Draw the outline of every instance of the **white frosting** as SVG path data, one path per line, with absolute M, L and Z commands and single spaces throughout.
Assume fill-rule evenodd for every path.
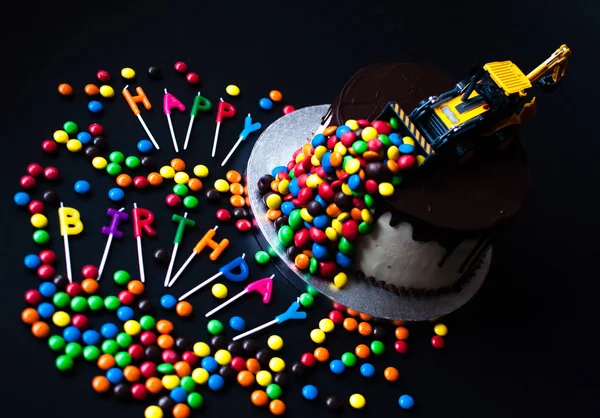
M 478 243 L 478 239 L 463 240 L 444 262 L 442 267 L 438 267 L 447 250 L 435 241 L 425 242 L 414 241 L 412 237 L 413 233 L 413 228 L 411 224 L 403 222 L 395 226 L 390 226 L 391 213 L 385 213 L 375 223 L 373 232 L 361 237 L 358 246 L 354 265 L 356 269 L 361 271 L 367 276 L 401 287 L 417 289 L 437 289 L 454 285 L 464 273 L 459 271 L 461 267 Z

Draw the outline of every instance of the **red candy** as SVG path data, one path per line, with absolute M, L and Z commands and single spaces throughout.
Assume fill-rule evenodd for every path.
M 150 331 L 145 331 L 141 333 L 140 337 L 140 341 L 142 344 L 147 346 L 152 345 L 156 343 L 157 339 L 156 335 L 152 332 Z
M 88 130 L 91 135 L 95 136 L 103 134 L 104 130 L 103 126 L 97 123 L 92 123 L 94 124 L 89 125 Z
M 366 206 L 363 199 L 359 197 L 354 197 L 352 202 L 353 202 L 354 207 L 355 207 L 361 210 L 366 208 Z
M 380 134 L 388 135 L 390 134 L 392 129 L 390 124 L 387 122 L 376 120 L 370 125 Z
M 41 201 L 37 200 L 33 200 L 29 203 L 28 208 L 29 212 L 33 214 L 42 213 L 44 210 L 44 205 Z
M 138 400 L 142 400 L 146 398 L 148 392 L 144 384 L 139 383 L 135 383 L 131 388 L 131 394 L 134 399 Z
M 310 235 L 310 238 L 314 241 L 320 244 L 321 244 L 327 241 L 327 237 L 325 233 L 319 229 L 315 227 L 311 227 L 309 231 Z
M 315 167 L 315 174 L 317 174 L 321 179 L 325 179 L 327 176 L 327 174 L 324 169 L 320 166 L 319 167 Z
M 344 320 L 344 317 L 342 313 L 338 310 L 332 310 L 329 314 L 328 316 L 330 320 L 334 322 L 334 324 L 342 324 Z
M 350 219 L 342 224 L 342 234 L 348 241 L 352 241 L 357 240 L 359 236 L 358 225 L 356 221 L 352 219 Z
M 162 354 L 162 358 L 163 362 L 171 364 L 175 364 L 178 360 L 178 356 L 176 352 L 174 350 L 169 349 L 165 350 L 164 350 Z
M 365 181 L 364 186 L 365 184 L 365 189 L 368 194 L 374 194 L 378 192 L 378 185 L 376 181 L 371 179 L 369 179 Z
M 302 249 L 306 249 L 309 248 L 311 239 L 309 230 L 305 228 L 303 228 L 299 230 L 294 234 L 294 242 L 295 246 Z
M 236 223 L 235 225 L 238 230 L 242 232 L 246 232 L 250 230 L 252 226 L 251 222 L 249 220 L 245 219 L 239 219 Z
M 333 150 L 333 149 L 339 140 L 338 139 L 334 134 L 327 139 L 327 147 L 329 150 Z
M 313 190 L 307 187 L 303 187 L 300 191 L 297 197 L 303 207 L 305 207 L 312 199 L 313 201 Z
M 223 222 L 226 222 L 230 220 L 231 218 L 231 213 L 226 209 L 219 209 L 218 211 L 217 209 L 216 215 L 217 219 Z
M 56 257 L 55 253 L 51 250 L 44 250 L 39 253 L 39 257 L 42 263 L 47 264 L 51 264 L 55 263 L 56 259 Z
M 183 62 L 179 61 L 174 64 L 174 68 L 177 72 L 182 73 L 186 73 L 188 69 L 187 65 Z
M 55 272 L 55 271 L 54 267 L 48 264 L 43 264 L 38 267 L 37 272 L 38 277 L 43 280 L 48 280 L 54 276 Z
M 44 169 L 44 175 L 47 180 L 49 180 L 54 181 L 59 179 L 60 175 L 59 170 L 55 167 L 49 166 Z
M 302 355 L 300 360 L 302 364 L 308 367 L 312 367 L 316 366 L 317 362 L 317 360 L 315 356 L 311 353 L 306 352 Z
M 77 314 L 72 317 L 71 322 L 72 325 L 81 330 L 87 327 L 89 321 L 88 320 L 87 316 L 86 316 L 82 314 Z
M 189 84 L 196 85 L 200 83 L 200 79 L 199 75 L 193 72 L 191 72 L 186 75 L 186 80 Z
M 181 205 L 182 201 L 180 197 L 178 195 L 174 194 L 170 194 L 166 196 L 165 200 L 166 204 L 170 207 L 176 207 L 180 205 Z
M 129 305 L 134 302 L 135 298 L 135 295 L 127 290 L 124 290 L 119 293 L 118 298 L 121 303 L 125 305 Z
M 144 350 L 142 346 L 138 344 L 133 344 L 128 348 L 128 352 L 134 360 L 141 360 L 144 356 Z M 140 369 L 141 371 L 141 366 Z
M 68 284 L 65 289 L 65 293 L 66 293 L 71 297 L 79 296 L 82 292 L 82 288 L 80 284 L 76 282 L 74 282 Z
M 32 289 L 31 289 L 25 292 L 25 300 L 28 304 L 32 305 L 36 305 L 40 303 L 42 299 L 42 295 L 40 294 L 38 290 Z
M 195 365 L 198 361 L 199 360 L 197 355 L 190 351 L 187 351 L 182 354 L 182 360 L 187 363 L 191 366 Z
M 336 275 L 338 271 L 338 270 L 336 262 L 332 261 L 321 261 L 323 262 L 319 262 L 319 271 L 322 277 L 332 277 Z
M 147 361 L 143 363 L 142 363 L 139 368 L 142 375 L 143 376 L 147 378 L 155 376 L 157 372 L 157 367 L 153 362 Z M 133 346 L 130 346 L 130 350 L 131 348 Z
M 278 171 L 276 178 L 280 180 L 281 180 L 285 179 L 290 180 L 289 174 L 287 172 L 281 171 L 279 173 Z
M 233 369 L 239 372 L 246 370 L 246 362 L 243 358 L 239 357 L 233 357 L 230 364 Z
M 400 157 L 397 162 L 399 168 L 402 169 L 406 169 L 410 168 L 416 163 L 416 159 L 415 157 L 411 155 L 405 154 Z
M 405 341 L 399 340 L 397 340 L 394 345 L 394 348 L 396 352 L 404 354 L 405 353 L 408 351 L 408 345 Z
M 37 183 L 34 177 L 33 177 L 29 175 L 24 175 L 26 176 L 21 177 L 20 182 L 19 181 L 20 185 L 23 189 L 31 189 L 35 187 Z
M 348 148 L 351 146 L 356 139 L 356 134 L 352 131 L 348 131 L 341 135 L 340 141 L 343 145 Z
M 81 272 L 83 277 L 85 278 L 89 278 L 96 279 L 98 276 L 98 268 L 92 265 L 86 265 L 82 268 Z
M 44 140 L 41 146 L 43 151 L 47 153 L 52 154 L 56 153 L 58 150 L 58 145 L 55 141 L 49 140 Z
M 34 163 L 31 164 L 27 166 L 27 173 L 32 176 L 34 177 L 38 177 L 42 175 L 43 173 L 43 168 L 40 164 Z
M 288 171 L 288 172 L 292 170 L 295 166 L 296 165 L 295 161 L 289 161 L 286 166 L 286 167 Z
M 360 128 L 363 128 L 371 125 L 371 123 L 367 120 L 363 119 L 359 119 L 358 121 L 357 119 L 357 123 Z
M 301 188 L 305 188 L 306 186 L 306 181 L 308 177 L 308 175 L 306 174 L 302 174 L 298 176 L 297 175 L 298 182 L 298 186 Z
M 139 188 L 146 188 L 148 185 L 149 184 L 147 178 L 144 176 L 136 176 L 133 180 L 134 187 Z
M 282 110 L 284 115 L 286 115 L 295 111 L 295 109 L 294 107 L 290 105 L 285 105 Z
M 327 183 L 324 182 L 319 185 L 318 189 L 318 193 L 321 198 L 326 201 L 332 201 L 334 197 L 335 193 L 332 187 Z
M 431 343 L 434 348 L 440 349 L 444 347 L 445 345 L 445 340 L 440 336 L 436 335 L 431 338 Z
M 376 139 L 371 139 L 367 144 L 369 149 L 376 152 L 380 151 L 383 147 L 383 143 L 378 139 L 374 138 Z
M 111 78 L 109 73 L 105 70 L 99 70 L 96 75 L 97 79 L 102 82 L 106 82 L 110 81 Z

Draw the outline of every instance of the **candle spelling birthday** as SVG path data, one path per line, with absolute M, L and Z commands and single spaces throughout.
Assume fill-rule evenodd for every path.
M 195 98 L 191 109 L 190 116 L 190 120 L 183 148 L 185 150 L 187 149 L 194 123 L 196 117 L 199 112 L 208 112 L 212 108 L 212 104 L 209 100 L 202 96 L 199 91 Z
M 218 107 L 216 118 L 216 128 L 213 142 L 212 155 L 213 159 L 216 153 L 219 134 L 221 123 L 224 118 L 231 118 L 235 115 L 236 111 L 234 106 L 226 102 L 225 103 L 221 97 Z
M 168 123 L 175 151 L 175 152 L 179 152 L 178 146 L 171 117 L 171 109 L 175 108 L 183 112 L 186 108 L 175 96 L 169 93 L 165 87 L 164 91 L 163 106 L 163 110 L 166 116 Z
M 260 293 L 262 296 L 262 300 L 263 304 L 269 303 L 271 297 L 273 285 L 273 279 L 275 275 L 274 274 L 269 277 L 258 280 L 246 286 L 243 291 L 239 292 L 239 293 L 220 305 L 216 307 L 210 311 L 204 316 L 207 318 L 245 295 L 253 291 Z
M 58 212 L 60 227 L 60 233 L 63 238 L 64 244 L 66 268 L 67 272 L 67 277 L 70 283 L 73 281 L 72 276 L 69 241 L 69 235 L 79 235 L 83 230 L 83 224 L 80 218 L 80 213 L 75 208 L 69 207 L 65 207 L 61 201 Z
M 112 242 L 113 238 L 120 238 L 123 236 L 123 232 L 118 229 L 120 221 L 124 221 L 128 219 L 129 215 L 124 212 L 125 207 L 118 210 L 110 207 L 107 211 L 107 215 L 111 217 L 111 221 L 110 226 L 105 226 L 101 228 L 101 233 L 108 236 L 107 240 L 101 261 L 99 268 L 97 280 L 99 281 L 102 275 L 107 259 Z
M 138 262 L 141 282 L 145 283 L 145 274 L 141 238 L 144 230 L 149 236 L 156 236 L 156 232 L 151 225 L 154 220 L 154 214 L 147 209 L 142 208 L 138 208 L 136 203 L 134 203 L 133 216 L 134 233 L 137 243 Z
M 187 212 L 185 212 L 183 217 L 179 215 L 175 214 L 172 218 L 173 222 L 179 223 L 178 225 L 174 239 L 174 245 L 164 282 L 164 286 L 167 287 L 170 280 L 171 275 L 176 257 L 177 251 L 179 246 L 182 242 L 186 227 L 190 227 L 191 228 L 195 226 L 195 222 L 192 220 L 187 218 Z
M 156 149 L 159 150 L 160 148 L 158 144 L 147 126 L 142 116 L 141 117 L 141 112 L 137 104 L 142 103 L 146 110 L 150 110 L 152 107 L 151 103 L 140 85 L 136 89 L 137 96 L 132 96 L 128 89 L 129 85 L 126 85 L 123 90 L 122 93 L 130 108 L 139 121 L 142 126 Z

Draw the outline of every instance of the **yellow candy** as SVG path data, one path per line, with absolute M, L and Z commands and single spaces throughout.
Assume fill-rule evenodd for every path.
M 214 182 L 214 187 L 217 191 L 225 193 L 225 192 L 229 191 L 229 184 L 226 180 L 222 179 L 219 179 Z
M 361 211 L 361 219 L 365 222 L 369 224 L 371 224 L 374 220 L 372 213 L 367 209 L 366 208 Z
M 210 355 L 211 351 L 209 345 L 203 342 L 198 342 L 194 344 L 193 349 L 194 354 L 202 358 Z
M 162 177 L 168 179 L 174 178 L 176 172 L 175 171 L 171 166 L 164 166 L 160 168 L 159 172 Z
M 179 386 L 180 382 L 180 378 L 176 375 L 167 375 L 163 376 L 161 381 L 164 388 L 168 390 L 171 390 Z
M 338 234 L 335 229 L 331 227 L 327 227 L 325 231 L 325 233 L 328 239 L 335 242 L 336 241 L 338 240 Z
M 114 97 L 115 93 L 114 89 L 110 86 L 106 85 L 102 85 L 99 90 L 102 97 L 106 98 L 110 98 Z
M 400 154 L 398 147 L 394 146 L 390 146 L 387 151 L 387 155 L 388 159 L 395 161 L 399 160 Z
M 367 141 L 371 139 L 375 138 L 379 135 L 378 134 L 377 130 L 375 128 L 368 126 L 370 127 L 365 127 L 362 132 L 361 136 L 363 140 Z
M 313 155 L 312 157 L 311 155 L 311 164 L 314 166 L 320 166 L 321 164 L 320 160 L 317 156 Z
M 96 157 L 92 159 L 92 164 L 94 168 L 101 170 L 105 169 L 107 165 L 107 160 L 103 157 Z
M 164 414 L 162 410 L 159 406 L 151 405 L 145 409 L 144 414 L 144 418 L 163 418 Z
M 191 376 L 195 383 L 200 384 L 200 385 L 204 384 L 208 381 L 209 377 L 209 374 L 205 369 L 201 368 L 198 368 L 194 369 Z
M 324 318 L 319 321 L 319 329 L 326 333 L 332 332 L 334 330 L 335 326 L 334 322 L 330 319 L 328 318 Z
M 421 155 L 417 155 L 416 158 L 417 164 L 420 165 L 425 161 L 425 157 Z
M 272 335 L 267 339 L 267 344 L 272 350 L 277 351 L 281 350 L 282 349 L 284 344 L 283 340 L 280 336 L 276 335 Z
M 326 336 L 324 332 L 320 329 L 313 329 L 310 333 L 310 337 L 312 341 L 318 344 L 320 344 L 324 342 L 326 338 Z
M 346 195 L 348 196 L 352 196 L 352 191 L 347 183 L 343 183 L 341 187 L 341 191 Z
M 322 159 L 324 155 L 327 151 L 327 149 L 325 146 L 321 145 L 320 145 L 315 148 L 313 156 L 317 157 L 320 161 Z
M 354 394 L 350 396 L 349 402 L 352 407 L 356 409 L 361 409 L 366 405 L 366 401 L 363 395 L 359 394 Z
M 80 152 L 83 146 L 81 142 L 79 140 L 75 139 L 69 139 L 66 145 L 68 150 L 72 152 Z
M 135 76 L 135 72 L 132 68 L 126 67 L 128 68 L 123 68 L 121 71 L 121 76 L 126 79 L 133 79 Z
M 349 219 L 350 219 L 350 215 L 351 216 L 349 212 L 343 212 L 337 217 L 337 221 L 341 223 L 339 224 L 343 223 Z
M 224 349 L 220 349 L 215 353 L 214 358 L 217 363 L 222 366 L 228 365 L 231 362 L 232 356 L 230 352 Z
M 194 175 L 200 178 L 204 178 L 208 176 L 209 175 L 209 171 L 207 167 L 204 165 L 196 165 L 193 169 L 193 171 Z
M 265 370 L 261 370 L 256 374 L 255 378 L 257 383 L 261 386 L 265 387 L 272 383 L 272 376 L 270 372 Z
M 298 163 L 305 159 L 307 157 L 304 154 L 300 153 L 296 156 L 295 162 L 296 160 L 296 163 Z
M 134 320 L 129 320 L 127 321 L 126 321 L 123 327 L 125 332 L 129 335 L 133 336 L 138 335 L 141 331 L 141 326 L 139 322 Z
M 306 157 L 311 156 L 312 156 L 312 147 L 310 143 L 307 143 L 302 146 L 302 152 Z
M 348 160 L 344 168 L 344 171 L 349 174 L 353 174 L 357 173 L 360 169 L 360 162 L 357 158 L 353 158 L 349 160 Z
M 333 281 L 336 287 L 339 289 L 343 288 L 347 283 L 348 282 L 348 278 L 346 274 L 342 272 L 340 272 L 334 277 Z
M 409 136 L 406 136 L 402 138 L 402 142 L 405 144 L 411 145 L 414 146 L 415 144 L 414 140 Z
M 285 368 L 286 364 L 285 364 L 284 360 L 278 357 L 273 357 L 269 362 L 269 367 L 273 372 L 277 373 L 281 372 L 286 369 Z
M 345 124 L 347 126 L 352 130 L 356 130 L 359 129 L 359 126 L 356 120 L 352 119 L 350 119 L 346 121 Z
M 174 177 L 174 179 L 175 183 L 180 184 L 187 184 L 189 180 L 190 179 L 188 174 L 184 172 L 177 172 Z
M 226 298 L 228 294 L 228 290 L 226 286 L 220 283 L 216 283 L 218 284 L 213 285 L 211 291 L 214 297 L 219 298 L 217 299 L 222 299 Z
M 340 142 L 338 142 L 334 147 L 333 152 L 336 152 L 343 156 L 346 155 L 347 151 L 347 148 Z
M 287 195 L 289 192 L 289 180 L 285 179 L 284 179 L 280 181 L 278 185 L 278 192 L 283 195 Z
M 393 195 L 394 191 L 394 187 L 391 183 L 385 182 L 381 182 L 378 187 L 379 193 L 383 196 L 389 196 Z
M 237 96 L 240 94 L 240 90 L 238 86 L 236 85 L 227 85 L 225 91 L 226 89 L 226 93 L 231 96 Z
M 338 235 L 341 235 L 342 233 L 342 224 L 339 220 L 335 219 L 333 220 L 332 221 L 332 228 L 336 231 Z
M 276 194 L 272 194 L 267 197 L 266 202 L 267 206 L 271 209 L 275 210 L 279 209 L 282 203 L 282 200 L 280 195 Z
M 47 217 L 42 214 L 35 214 L 31 216 L 30 221 L 33 227 L 40 229 L 40 228 L 44 228 L 48 225 L 48 221 Z
M 58 143 L 67 143 L 68 139 L 69 141 L 69 137 L 68 135 L 65 131 L 61 130 L 56 130 L 53 135 L 53 139 Z
M 318 186 L 324 181 L 319 176 L 315 174 L 311 174 L 306 180 L 306 186 L 310 188 L 318 188 Z
M 447 326 L 441 323 L 439 323 L 434 326 L 434 333 L 439 336 L 446 336 L 448 332 L 448 330 Z
M 307 209 L 308 208 L 302 208 L 300 214 L 302 219 L 307 222 L 312 222 L 314 218 L 310 215 Z
M 69 325 L 71 321 L 70 315 L 67 313 L 63 311 L 58 311 L 53 314 L 52 319 L 53 322 L 56 326 L 61 327 L 65 327 Z

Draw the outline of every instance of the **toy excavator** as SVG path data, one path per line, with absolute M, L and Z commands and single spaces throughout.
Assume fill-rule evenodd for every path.
M 383 113 L 393 112 L 400 121 L 402 134 L 410 137 L 419 144 L 423 152 L 422 165 L 432 159 L 438 153 L 449 158 L 455 158 L 460 163 L 465 162 L 479 149 L 501 149 L 507 147 L 516 135 L 518 126 L 535 114 L 535 97 L 528 97 L 528 90 L 537 85 L 544 91 L 553 91 L 559 84 L 565 73 L 567 64 L 571 51 L 566 45 L 562 45 L 547 59 L 526 76 L 512 61 L 491 62 L 475 70 L 471 77 L 458 83 L 453 89 L 438 96 L 433 96 L 421 101 L 408 116 L 395 102 L 389 102 Z

